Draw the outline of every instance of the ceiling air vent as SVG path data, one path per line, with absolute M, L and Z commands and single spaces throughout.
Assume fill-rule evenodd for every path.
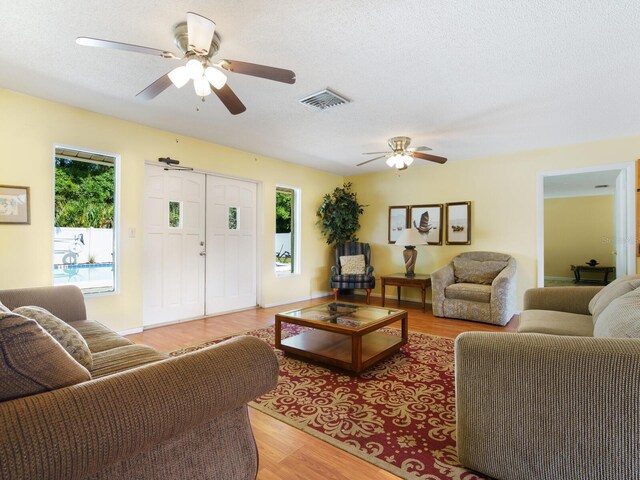
M 300 103 L 307 105 L 311 107 L 322 111 L 332 107 L 338 106 L 347 103 L 352 102 L 346 98 L 341 96 L 327 88 L 304 98 L 299 100 Z

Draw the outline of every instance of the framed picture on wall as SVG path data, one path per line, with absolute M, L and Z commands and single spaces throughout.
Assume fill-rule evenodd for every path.
M 390 206 L 389 209 L 388 232 L 388 243 L 395 243 L 401 232 L 407 228 L 408 224 L 408 213 L 409 207 L 405 206 Z
M 446 218 L 447 222 L 446 235 L 446 245 L 466 245 L 471 244 L 471 202 L 446 203 Z
M 29 187 L 19 186 L 0 185 L 0 224 L 30 224 Z
M 418 230 L 426 240 L 427 244 L 432 245 L 442 245 L 443 237 L 442 230 L 443 220 L 442 216 L 443 210 L 443 204 L 433 204 L 431 205 L 414 205 L 410 207 L 410 226 Z

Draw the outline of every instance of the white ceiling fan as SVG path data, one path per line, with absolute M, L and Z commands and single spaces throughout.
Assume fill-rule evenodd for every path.
M 220 48 L 220 37 L 215 31 L 216 25 L 212 20 L 192 12 L 187 12 L 187 22 L 181 22 L 174 27 L 174 39 L 183 56 L 177 56 L 170 52 L 148 47 L 88 37 L 79 37 L 75 40 L 80 45 L 120 50 L 153 55 L 169 59 L 186 60 L 185 64 L 175 68 L 152 83 L 136 95 L 147 100 L 153 99 L 173 84 L 179 89 L 193 79 L 195 93 L 203 98 L 214 92 L 230 112 L 235 115 L 243 112 L 247 109 L 227 84 L 227 78 L 224 71 L 248 75 L 290 84 L 295 83 L 296 77 L 293 71 L 279 68 L 233 60 L 221 59 L 215 62 L 213 58 Z
M 384 154 L 357 164 L 357 166 L 361 166 L 382 158 L 388 157 L 386 162 L 388 166 L 402 171 L 412 164 L 415 158 L 430 161 L 437 163 L 443 164 L 447 162 L 447 158 L 419 152 L 424 151 L 429 151 L 432 149 L 426 146 L 414 147 L 409 147 L 412 138 L 404 136 L 393 137 L 388 140 L 388 144 L 391 150 L 390 152 L 371 152 L 363 153 L 363 155 L 373 155 Z

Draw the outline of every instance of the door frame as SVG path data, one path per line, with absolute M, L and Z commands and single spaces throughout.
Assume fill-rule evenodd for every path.
M 636 239 L 635 162 L 629 162 L 606 165 L 540 172 L 537 177 L 537 287 L 544 287 L 544 179 L 547 177 L 616 170 L 624 172 L 626 177 L 623 181 L 617 180 L 615 192 L 616 200 L 615 204 L 616 228 L 624 226 L 626 230 L 622 236 L 623 240 L 620 246 L 625 245 L 626 263 L 627 274 L 636 274 Z M 623 203 L 626 203 L 626 211 L 623 211 Z M 614 234 L 618 237 L 619 231 Z M 621 238 L 616 238 L 617 243 Z
M 251 178 L 230 175 L 208 170 L 193 168 L 191 172 L 207 175 L 211 175 L 219 177 L 253 183 L 256 185 L 256 304 L 261 307 L 264 305 L 263 292 L 263 276 L 264 243 L 264 197 L 263 193 L 264 189 L 263 181 Z M 145 160 L 144 164 L 154 166 L 167 168 L 163 165 L 159 165 L 157 161 Z M 143 277 L 144 279 L 144 272 L 142 272 Z M 205 237 L 205 245 L 206 243 L 206 235 Z

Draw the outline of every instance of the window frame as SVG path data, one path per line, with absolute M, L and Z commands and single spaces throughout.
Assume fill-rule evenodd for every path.
M 79 286 L 84 296 L 96 297 L 116 295 L 120 293 L 120 247 L 121 237 L 120 232 L 121 178 L 121 155 L 114 153 L 101 151 L 63 144 L 54 144 L 52 150 L 52 194 L 51 221 L 51 233 L 52 231 L 51 244 L 52 254 L 50 266 L 51 266 L 51 284 L 54 285 L 54 258 L 55 218 L 56 204 L 55 206 L 56 184 L 56 158 L 65 158 L 70 160 L 83 161 L 90 163 L 107 163 L 84 158 L 75 158 L 68 155 L 56 153 L 59 150 L 69 150 L 83 153 L 91 155 L 97 155 L 109 157 L 113 159 L 114 176 L 114 191 L 113 232 L 113 285 L 112 289 L 103 291 L 88 291 Z M 130 229 L 130 236 L 132 239 L 135 235 L 135 229 Z
M 276 266 L 274 261 L 274 271 L 277 277 L 282 277 L 294 275 L 299 275 L 301 268 L 300 255 L 298 254 L 301 250 L 301 234 L 300 209 L 301 188 L 279 184 L 277 184 L 275 191 L 278 192 L 290 193 L 292 196 L 291 208 L 292 212 L 291 217 L 292 221 L 291 236 L 291 270 L 285 271 L 279 271 L 275 270 Z M 274 240 L 277 233 L 274 227 Z M 274 208 L 276 200 L 274 197 Z

